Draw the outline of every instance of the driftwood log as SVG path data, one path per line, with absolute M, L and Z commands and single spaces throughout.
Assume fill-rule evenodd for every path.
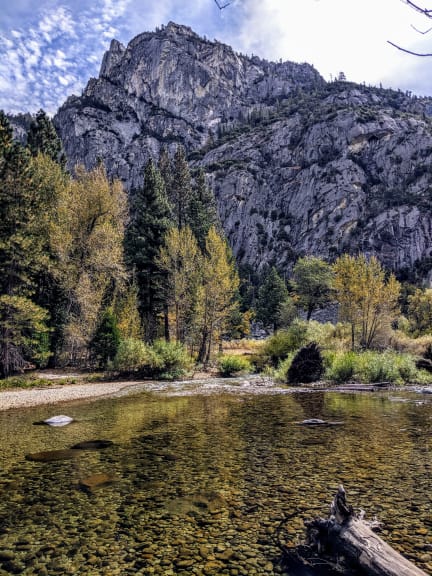
M 369 576 L 428 576 L 425 572 L 405 558 L 386 543 L 373 531 L 373 523 L 368 523 L 354 513 L 353 508 L 347 504 L 345 490 L 340 486 L 331 506 L 331 515 L 329 519 L 319 518 L 306 523 L 308 535 L 306 543 L 320 553 L 324 551 L 331 554 L 339 559 L 343 557 L 347 564 L 355 568 L 359 568 L 362 574 Z

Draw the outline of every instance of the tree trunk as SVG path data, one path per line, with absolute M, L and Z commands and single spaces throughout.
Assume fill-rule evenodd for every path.
M 425 572 L 405 558 L 386 543 L 372 530 L 371 525 L 355 515 L 351 506 L 347 506 L 344 488 L 340 486 L 331 507 L 332 516 L 328 519 L 319 518 L 307 523 L 309 545 L 316 546 L 319 551 L 324 549 L 335 557 L 343 556 L 350 565 L 361 569 L 364 574 L 368 576 L 428 576 Z

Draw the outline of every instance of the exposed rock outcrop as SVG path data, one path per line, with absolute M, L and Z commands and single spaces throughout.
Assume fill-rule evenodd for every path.
M 235 53 L 229 46 L 201 38 L 188 28 L 171 23 L 158 31 L 139 35 L 126 47 L 114 40 L 102 63 L 99 78 L 90 80 L 81 97 L 71 96 L 60 109 L 55 119 L 71 168 L 80 161 L 90 168 L 102 158 L 110 175 L 120 178 L 128 189 L 141 184 L 143 168 L 149 156 L 157 157 L 162 145 L 173 151 L 179 143 L 185 145 L 193 167 L 204 166 L 215 191 L 224 228 L 238 260 L 256 266 L 271 262 L 282 268 L 291 266 L 299 255 L 313 253 L 330 259 L 343 251 L 374 253 L 386 266 L 399 270 L 423 263 L 422 274 L 427 277 L 432 249 L 432 148 L 431 101 L 394 91 L 368 87 L 345 82 L 326 83 L 312 66 L 290 62 L 274 63 Z

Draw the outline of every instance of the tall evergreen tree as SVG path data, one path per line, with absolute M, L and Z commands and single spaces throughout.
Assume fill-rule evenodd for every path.
M 93 356 L 99 367 L 106 368 L 109 362 L 113 360 L 117 352 L 120 342 L 120 332 L 118 327 L 117 320 L 112 310 L 108 308 L 103 313 L 100 320 L 90 345 L 90 349 Z
M 146 341 L 151 341 L 157 336 L 157 317 L 164 309 L 164 301 L 159 287 L 165 275 L 156 264 L 156 259 L 164 242 L 165 235 L 171 225 L 169 204 L 166 195 L 164 183 L 159 171 L 151 159 L 145 169 L 143 187 L 131 193 L 130 214 L 130 219 L 125 238 L 125 255 L 128 266 L 134 271 L 138 289 L 139 308 L 144 327 Z
M 35 119 L 31 123 L 27 138 L 27 145 L 32 155 L 35 156 L 39 153 L 41 153 L 64 166 L 65 164 L 65 156 L 62 149 L 62 145 L 52 122 L 44 111 L 41 109 L 36 115 Z
M 288 297 L 288 291 L 285 283 L 278 273 L 274 266 L 268 272 L 258 291 L 257 306 L 257 319 L 263 322 L 265 326 L 271 325 L 275 331 L 280 325 L 280 319 L 281 307 Z
M 160 152 L 158 163 L 158 168 L 165 185 L 165 189 L 168 200 L 171 205 L 172 201 L 173 172 L 173 167 L 171 161 L 167 148 L 163 147 Z
M 193 187 L 189 207 L 189 220 L 191 229 L 202 251 L 205 247 L 205 241 L 208 233 L 211 227 L 220 228 L 220 223 L 213 191 L 207 186 L 204 169 L 200 169 Z
M 0 371 L 4 377 L 24 367 L 28 361 L 38 361 L 39 351 L 42 335 L 47 333 L 46 321 L 48 313 L 32 301 L 36 283 L 35 279 L 38 273 L 45 265 L 44 243 L 41 231 L 41 223 L 46 206 L 44 195 L 35 182 L 34 169 L 29 152 L 13 140 L 11 128 L 4 114 L 0 111 Z
M 192 185 L 190 172 L 183 147 L 179 146 L 176 151 L 174 158 L 172 184 L 170 192 L 170 200 L 172 204 L 175 224 L 179 229 L 190 224 L 190 204 L 192 196 Z

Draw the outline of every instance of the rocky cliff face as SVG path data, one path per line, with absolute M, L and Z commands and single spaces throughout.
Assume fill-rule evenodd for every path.
M 103 159 L 109 172 L 123 180 L 128 187 L 139 185 L 142 180 L 142 169 L 149 156 L 157 156 L 162 144 L 174 150 L 180 142 L 189 150 L 199 149 L 217 135 L 218 131 L 240 123 L 261 108 L 265 99 L 284 97 L 296 86 L 310 87 L 323 84 L 322 78 L 310 65 L 287 62 L 278 64 L 236 54 L 229 46 L 201 38 L 187 27 L 169 23 L 163 30 L 139 35 L 126 47 L 114 40 L 104 57 L 98 79 L 91 79 L 81 97 L 72 97 L 60 108 L 55 120 L 71 165 L 83 161 L 87 167 L 93 166 L 99 157 Z
M 163 144 L 172 150 L 180 143 L 186 145 L 193 167 L 205 166 L 217 197 L 222 221 L 237 259 L 259 267 L 269 262 L 288 268 L 299 255 L 314 253 L 330 259 L 342 251 L 375 253 L 385 265 L 399 270 L 423 263 L 422 273 L 427 275 L 432 249 L 432 106 L 429 100 L 413 98 L 403 93 L 340 82 L 326 84 L 315 70 L 307 64 L 273 63 L 236 54 L 229 46 L 204 40 L 187 28 L 171 23 L 160 31 L 139 35 L 126 48 L 114 40 L 104 58 L 99 78 L 90 80 L 82 96 L 69 98 L 59 111 L 55 120 L 71 166 L 80 161 L 90 168 L 102 157 L 110 175 L 120 177 L 128 189 L 141 183 L 143 167 L 149 156 L 157 157 Z

